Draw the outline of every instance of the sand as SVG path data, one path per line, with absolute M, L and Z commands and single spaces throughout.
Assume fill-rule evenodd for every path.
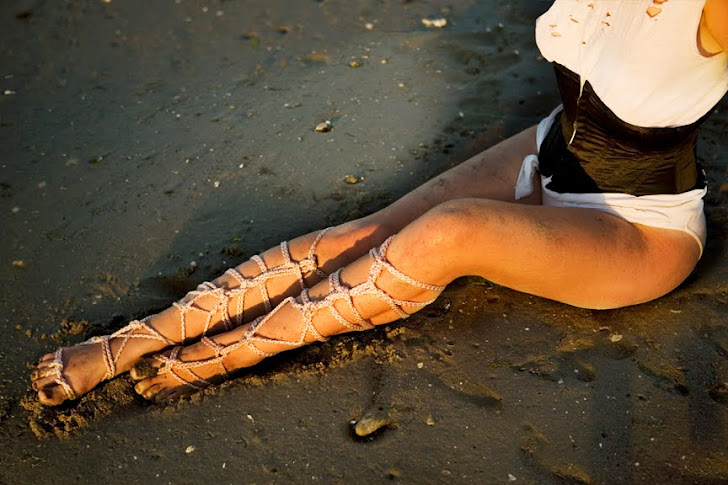
M 698 152 L 712 186 L 706 202 L 710 235 L 703 259 L 692 276 L 672 294 L 648 304 L 612 311 L 584 311 L 472 279 L 457 280 L 432 307 L 407 321 L 281 355 L 216 389 L 175 405 L 152 406 L 135 395 L 127 378 L 115 379 L 76 402 L 52 409 L 36 405 L 27 376 L 40 355 L 161 309 L 205 279 L 282 240 L 374 211 L 473 153 L 539 121 L 559 100 L 551 69 L 534 48 L 533 22 L 549 3 L 529 0 L 378 1 L 90 1 L 38 2 L 20 0 L 4 8 L 0 54 L 0 214 L 1 240 L 0 483 L 382 483 L 725 483 L 728 479 L 728 265 L 725 259 L 728 181 L 728 107 L 724 101 L 703 128 Z M 444 28 L 424 26 L 422 19 L 447 19 Z M 315 126 L 329 120 L 332 130 L 316 133 Z

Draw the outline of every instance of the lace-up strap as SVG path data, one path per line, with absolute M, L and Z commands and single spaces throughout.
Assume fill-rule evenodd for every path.
M 92 337 L 79 345 L 100 344 L 102 348 L 102 354 L 106 370 L 104 381 L 113 378 L 117 373 L 116 367 L 121 354 L 129 341 L 132 339 L 142 339 L 158 341 L 163 343 L 167 346 L 176 344 L 176 342 L 166 337 L 147 324 L 148 317 L 142 320 L 134 320 L 124 327 L 110 335 Z M 115 353 L 111 352 L 110 339 L 121 339 L 121 343 Z
M 63 375 L 63 366 L 62 355 L 63 347 L 56 350 L 54 355 L 54 359 L 48 366 L 48 372 L 46 376 L 54 378 L 54 382 L 62 389 L 68 400 L 73 400 L 77 398 L 76 392 L 72 388 L 66 379 Z
M 382 299 L 401 319 L 411 316 L 404 308 L 421 308 L 433 302 L 436 298 L 425 301 L 413 301 L 394 298 L 376 285 L 377 280 L 385 269 L 396 278 L 414 287 L 440 294 L 446 286 L 433 285 L 419 281 L 399 271 L 386 260 L 386 252 L 392 240 L 391 236 L 381 247 L 370 250 L 371 267 L 366 281 L 352 288 L 342 284 L 340 277 L 341 269 L 329 277 L 330 292 L 324 299 L 312 301 L 307 290 L 302 291 L 299 302 L 295 299 L 289 297 L 272 312 L 254 322 L 243 336 L 240 343 L 259 355 L 266 357 L 274 354 L 258 348 L 257 343 L 281 345 L 288 348 L 297 348 L 308 342 L 310 337 L 319 341 L 324 341 L 328 338 L 321 334 L 312 321 L 317 313 L 325 309 L 329 311 L 333 317 L 347 329 L 356 331 L 369 329 L 375 326 L 363 317 L 354 304 L 352 297 L 368 295 Z M 300 330 L 296 339 L 277 339 L 261 336 L 258 332 L 276 312 L 286 305 L 290 305 L 301 314 Z M 336 306 L 336 302 L 342 302 L 349 310 L 354 321 L 350 320 L 339 312 Z

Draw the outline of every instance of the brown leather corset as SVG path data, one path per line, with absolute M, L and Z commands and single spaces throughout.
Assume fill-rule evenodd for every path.
M 554 176 L 547 188 L 562 193 L 620 192 L 636 195 L 681 193 L 703 185 L 702 171 L 697 168 L 695 151 L 699 126 L 708 115 L 689 125 L 672 128 L 646 128 L 632 125 L 621 120 L 601 101 L 587 81 L 579 97 L 580 85 L 579 76 L 560 65 L 554 64 L 564 109 L 546 137 L 539 153 L 540 171 L 543 176 Z

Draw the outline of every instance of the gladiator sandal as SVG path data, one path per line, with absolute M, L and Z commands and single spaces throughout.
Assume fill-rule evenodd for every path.
M 420 302 L 396 299 L 377 286 L 376 281 L 385 269 L 395 277 L 415 287 L 439 293 L 446 287 L 424 283 L 409 277 L 392 266 L 385 258 L 387 249 L 394 235 L 384 242 L 380 248 L 374 248 L 369 252 L 372 263 L 367 280 L 360 285 L 349 287 L 343 284 L 340 279 L 341 268 L 328 277 L 330 292 L 325 298 L 315 301 L 310 299 L 308 290 L 304 289 L 301 294 L 301 304 L 289 296 L 271 312 L 254 320 L 239 341 L 227 346 L 220 345 L 205 337 L 200 341 L 215 351 L 214 357 L 196 361 L 182 361 L 177 358 L 181 347 L 175 348 L 169 356 L 160 355 L 154 356 L 161 364 L 157 374 L 169 373 L 179 382 L 196 390 L 200 390 L 213 384 L 194 373 L 195 368 L 217 363 L 221 373 L 215 377 L 229 378 L 229 372 L 223 362 L 227 355 L 243 347 L 264 358 L 272 356 L 282 351 L 300 347 L 312 338 L 316 341 L 325 341 L 329 338 L 321 334 L 312 322 L 314 315 L 322 309 L 328 309 L 337 321 L 350 331 L 361 331 L 373 328 L 373 324 L 365 319 L 355 307 L 352 298 L 358 296 L 371 295 L 382 298 L 400 318 L 407 318 L 411 315 L 404 308 L 421 308 L 435 301 L 436 297 L 428 301 Z M 285 304 L 290 304 L 299 311 L 302 317 L 302 325 L 297 339 L 292 340 L 275 339 L 259 335 L 259 331 Z M 354 317 L 353 323 L 336 310 L 335 302 L 343 301 Z M 270 352 L 260 349 L 255 343 L 276 344 L 285 347 L 277 352 Z
M 101 381 L 109 380 L 117 374 L 116 367 L 122 352 L 130 339 L 143 339 L 160 341 L 167 347 L 182 344 L 187 340 L 187 314 L 194 312 L 205 316 L 204 326 L 202 331 L 203 341 L 208 345 L 217 345 L 206 337 L 215 314 L 219 312 L 226 332 L 244 323 L 244 297 L 251 288 L 259 289 L 267 313 L 273 310 L 266 284 L 270 279 L 282 276 L 296 276 L 304 292 L 307 288 L 304 275 L 315 273 L 323 278 L 329 276 L 319 268 L 315 254 L 315 250 L 322 237 L 332 228 L 330 227 L 319 232 L 308 251 L 307 257 L 300 261 L 292 261 L 288 244 L 285 240 L 280 246 L 285 263 L 269 269 L 260 256 L 256 255 L 249 258 L 259 266 L 261 273 L 254 277 L 246 278 L 233 268 L 228 269 L 225 274 L 232 276 L 240 285 L 229 289 L 219 287 L 210 282 L 204 282 L 178 302 L 172 303 L 180 312 L 180 341 L 175 341 L 161 334 L 147 323 L 151 316 L 132 322 L 110 335 L 94 337 L 77 345 L 101 344 L 106 373 Z M 75 400 L 78 396 L 63 375 L 63 348 L 59 348 L 55 353 L 54 359 L 41 377 L 54 377 L 55 383 L 62 388 L 68 400 Z M 205 310 L 197 304 L 199 299 L 212 296 L 218 300 L 210 310 Z M 230 300 L 237 297 L 237 314 L 231 318 L 228 310 Z M 110 339 L 123 339 L 115 354 L 111 349 Z

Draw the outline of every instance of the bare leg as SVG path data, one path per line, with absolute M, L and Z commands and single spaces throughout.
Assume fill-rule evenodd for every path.
M 197 298 L 194 306 L 200 309 L 182 317 L 179 307 L 174 306 L 145 320 L 150 330 L 132 330 L 135 336 L 160 336 L 153 338 L 110 338 L 107 353 L 101 344 L 79 345 L 63 350 L 63 354 L 45 354 L 32 375 L 33 385 L 41 402 L 52 405 L 61 403 L 71 397 L 87 392 L 103 380 L 110 377 L 104 354 L 112 355 L 114 375 L 127 371 L 141 356 L 206 335 L 213 335 L 225 329 L 224 313 L 231 315 L 233 323 L 248 322 L 266 313 L 264 291 L 273 305 L 299 292 L 300 287 L 294 274 L 269 279 L 262 288 L 254 288 L 247 292 L 242 306 L 239 297 L 232 297 L 222 304 L 220 299 L 211 295 Z M 535 151 L 535 128 L 531 128 L 489 149 L 428 182 L 388 207 L 372 215 L 340 225 L 326 234 L 316 246 L 315 258 L 322 272 L 329 273 L 354 261 L 436 205 L 455 198 L 473 197 L 512 201 L 514 188 L 521 162 L 525 156 Z M 304 260 L 317 234 L 312 233 L 290 241 L 290 251 L 293 261 Z M 273 248 L 263 253 L 262 258 L 268 268 L 275 268 L 285 263 L 281 249 Z M 261 273 L 261 268 L 255 262 L 249 261 L 235 268 L 242 275 L 252 279 Z M 226 274 L 212 281 L 215 286 L 228 290 L 237 288 L 241 283 L 235 278 Z M 313 272 L 304 275 L 309 286 L 321 280 L 321 276 Z M 522 203 L 539 203 L 541 194 L 537 193 Z M 69 389 L 58 384 L 60 372 Z
M 170 356 L 148 360 L 147 364 L 159 369 L 159 374 L 141 380 L 135 387 L 140 394 L 152 400 L 173 399 L 207 385 L 217 383 L 229 371 L 253 365 L 266 356 L 336 334 L 390 322 L 414 311 L 441 291 L 440 287 L 461 276 L 478 275 L 511 288 L 583 307 L 610 308 L 639 303 L 659 297 L 677 286 L 691 271 L 699 257 L 699 250 L 692 237 L 681 232 L 636 225 L 594 210 L 532 206 L 478 199 L 462 199 L 441 204 L 404 228 L 381 253 L 392 264 L 379 272 L 377 257 L 361 258 L 341 271 L 340 277 L 346 292 L 334 279 L 332 284 L 321 282 L 296 300 L 286 300 L 273 312 L 254 324 L 215 337 L 209 341 L 176 350 Z

